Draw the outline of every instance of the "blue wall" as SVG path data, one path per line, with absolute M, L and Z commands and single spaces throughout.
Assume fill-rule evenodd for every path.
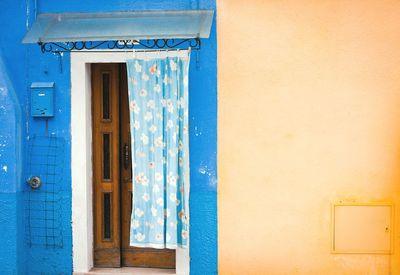
M 70 121 L 70 59 L 68 53 L 61 58 L 51 54 L 42 54 L 37 45 L 22 45 L 21 41 L 27 29 L 32 23 L 36 13 L 67 12 L 125 11 L 132 10 L 215 9 L 215 0 L 182 0 L 134 1 L 122 0 L 112 1 L 104 0 L 72 1 L 30 0 L 24 1 L 2 0 L 0 4 L 0 31 L 2 35 L 0 44 L 5 66 L 0 66 L 0 118 L 2 125 L 0 132 L 0 144 L 7 143 L 6 148 L 0 147 L 0 244 L 0 264 L 3 274 L 70 274 L 72 270 L 71 192 Z M 217 107 L 216 30 L 214 21 L 210 39 L 202 41 L 201 52 L 192 54 L 190 73 L 190 114 L 191 192 L 190 196 L 191 234 L 190 240 L 191 274 L 217 274 L 217 177 L 216 173 L 217 139 Z M 59 182 L 58 199 L 61 226 L 62 246 L 48 247 L 37 245 L 29 245 L 29 235 L 27 235 L 26 212 L 30 190 L 24 182 L 26 171 L 34 172 L 28 151 L 36 137 L 46 135 L 46 126 L 44 120 L 30 118 L 29 113 L 29 87 L 32 82 L 45 82 L 54 80 L 56 94 L 55 117 L 48 121 L 48 133 L 61 139 L 66 144 L 63 153 L 60 157 L 63 168 Z M 2 95 L 1 87 L 6 87 L 7 93 Z M 18 150 L 22 150 L 22 159 L 18 158 Z M 1 169 L 7 165 L 7 172 Z

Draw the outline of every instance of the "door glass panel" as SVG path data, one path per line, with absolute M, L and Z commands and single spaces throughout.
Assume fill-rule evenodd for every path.
M 103 239 L 108 240 L 112 239 L 111 238 L 111 194 L 109 193 L 104 193 L 103 196 L 103 227 L 104 225 L 103 232 Z
M 111 142 L 110 137 L 110 133 L 104 133 L 103 136 L 103 179 L 106 180 L 110 180 L 111 178 L 111 164 L 110 145 Z
M 104 120 L 109 120 L 110 118 L 110 76 L 108 73 L 104 73 L 102 77 L 102 81 L 103 83 L 102 88 L 103 86 L 102 97 L 102 116 Z

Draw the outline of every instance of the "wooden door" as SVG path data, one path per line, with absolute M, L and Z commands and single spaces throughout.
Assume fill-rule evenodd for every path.
M 94 192 L 94 265 L 100 267 L 108 267 L 131 266 L 144 267 L 175 268 L 175 250 L 165 249 L 154 249 L 133 247 L 129 245 L 130 223 L 132 204 L 132 171 L 130 155 L 130 133 L 129 112 L 126 64 L 92 64 L 93 140 Z

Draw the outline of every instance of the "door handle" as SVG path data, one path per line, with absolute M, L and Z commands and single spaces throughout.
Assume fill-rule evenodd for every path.
M 132 178 L 130 177 L 125 177 L 123 180 L 124 183 L 132 183 Z
M 129 168 L 130 160 L 130 153 L 129 146 L 128 144 L 124 144 L 123 149 L 123 163 L 124 169 L 128 169 Z

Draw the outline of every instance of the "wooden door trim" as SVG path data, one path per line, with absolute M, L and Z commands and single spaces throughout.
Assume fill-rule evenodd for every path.
M 70 72 L 71 74 L 71 163 L 72 197 L 72 239 L 73 245 L 72 250 L 73 268 L 75 272 L 88 272 L 93 266 L 93 211 L 92 207 L 93 203 L 92 177 L 93 167 L 92 158 L 93 154 L 92 149 L 92 124 L 91 109 L 92 105 L 91 98 L 92 93 L 91 80 L 91 64 L 98 63 L 126 63 L 127 59 L 132 59 L 132 52 L 115 52 L 71 52 Z M 188 274 L 190 263 L 189 253 L 190 249 L 182 249 L 178 248 L 176 252 L 176 273 L 181 274 Z M 152 53 L 143 53 L 136 53 L 137 58 L 148 57 L 152 57 Z

